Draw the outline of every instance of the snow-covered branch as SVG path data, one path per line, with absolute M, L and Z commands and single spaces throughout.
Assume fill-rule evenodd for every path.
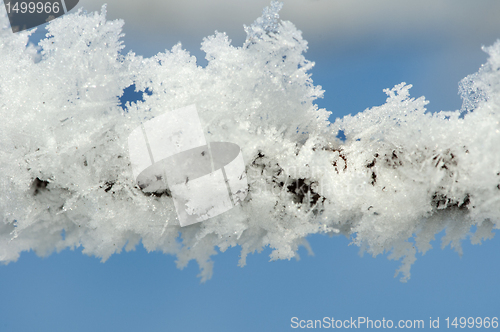
M 49 35 L 37 47 L 27 46 L 29 32 L 11 33 L 4 15 L 0 35 L 0 186 L 2 194 L 0 200 L 0 262 L 16 261 L 22 251 L 34 250 L 42 256 L 65 248 L 84 247 L 83 252 L 105 258 L 124 249 L 131 250 L 141 241 L 146 248 L 176 255 L 181 268 L 194 258 L 200 266 L 202 281 L 212 276 L 211 256 L 232 246 L 240 246 L 242 250 L 240 265 L 245 265 L 246 256 L 267 246 L 273 248 L 271 259 L 291 259 L 310 233 L 345 234 L 364 250 L 374 255 L 390 252 L 390 258 L 402 260 L 402 280 L 408 279 L 417 251 L 426 252 L 437 233 L 446 229 L 443 245 L 450 244 L 460 252 L 460 242 L 470 235 L 473 244 L 492 237 L 492 229 L 500 227 L 500 41 L 485 49 L 490 58 L 478 73 L 463 79 L 460 90 L 465 103 L 461 111 L 426 113 L 424 98 L 410 99 L 409 86 L 403 83 L 385 91 L 389 95 L 385 104 L 329 123 L 329 113 L 313 104 L 323 93 L 307 74 L 314 64 L 303 57 L 307 44 L 292 23 L 278 20 L 279 3 L 274 2 L 253 25 L 245 28 L 248 38 L 242 47 L 233 47 L 224 32 L 204 39 L 202 46 L 209 64 L 204 68 L 196 65 L 196 59 L 178 45 L 151 58 L 143 58 L 132 53 L 121 55 L 122 21 L 106 21 L 105 12 L 88 14 L 81 11 L 53 21 L 48 25 Z M 207 140 L 233 142 L 240 146 L 245 161 L 249 192 L 242 204 L 204 222 L 181 228 L 168 190 L 144 193 L 135 181 L 130 164 L 127 136 L 145 120 L 196 103 Z M 144 93 L 143 100 L 121 107 L 118 99 L 131 84 Z M 339 130 L 345 135 L 345 141 L 338 138 Z

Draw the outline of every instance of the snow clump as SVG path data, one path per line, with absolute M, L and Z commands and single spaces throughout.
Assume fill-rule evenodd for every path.
M 500 41 L 484 50 L 491 56 L 479 72 L 463 80 L 460 89 L 464 102 L 463 110 L 429 114 L 424 98 L 410 98 L 410 85 L 402 83 L 386 91 L 386 104 L 329 122 L 330 113 L 313 103 L 324 94 L 320 87 L 314 85 L 309 72 L 314 64 L 303 57 L 308 45 L 292 22 L 278 20 L 279 3 L 274 1 L 254 23 L 245 29 L 248 38 L 241 47 L 234 47 L 226 34 L 217 32 L 201 43 L 209 65 L 203 67 L 179 44 L 148 59 L 132 53 L 122 54 L 122 21 L 107 21 L 105 8 L 99 13 L 77 12 L 49 22 L 47 36 L 35 47 L 27 44 L 31 32 L 10 33 L 6 15 L 1 16 L 0 47 L 0 188 L 0 261 L 6 263 L 17 260 L 21 252 L 31 250 L 42 256 L 68 248 L 83 247 L 83 252 L 105 259 L 123 249 L 132 251 L 140 241 L 150 251 L 159 250 L 176 256 L 180 269 L 193 259 L 200 265 L 202 281 L 212 277 L 212 255 L 234 246 L 241 246 L 240 266 L 244 266 L 247 255 L 270 246 L 272 260 L 293 258 L 309 234 L 343 234 L 373 256 L 389 252 L 389 258 L 403 261 L 398 273 L 407 281 L 417 252 L 425 253 L 437 233 L 446 230 L 442 246 L 450 245 L 460 251 L 460 242 L 468 236 L 474 244 L 493 237 L 492 229 L 500 227 Z M 168 190 L 146 194 L 136 185 L 130 164 L 126 137 L 146 120 L 192 104 L 196 104 L 207 141 L 232 142 L 241 147 L 246 166 L 249 193 L 239 206 L 204 222 L 181 228 Z M 143 100 L 120 107 L 119 99 L 124 89 L 132 85 L 143 94 Z M 336 137 L 340 130 L 347 137 L 343 142 Z

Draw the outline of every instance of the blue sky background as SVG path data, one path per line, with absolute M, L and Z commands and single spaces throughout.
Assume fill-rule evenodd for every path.
M 429 319 L 440 317 L 441 328 L 445 327 L 445 317 L 500 317 L 500 288 L 498 284 L 500 243 L 497 238 L 474 246 L 464 241 L 462 258 L 450 248 L 440 249 L 440 235 L 429 252 L 418 256 L 408 283 L 402 283 L 393 276 L 400 263 L 381 256 L 359 256 L 359 249 L 343 236 L 313 236 L 308 239 L 316 256 L 308 256 L 305 249 L 300 249 L 301 260 L 269 262 L 270 249 L 248 257 L 246 268 L 237 267 L 240 248 L 233 248 L 214 257 L 214 276 L 206 284 L 200 284 L 197 265 L 193 261 L 182 271 L 175 268 L 175 258 L 158 252 L 147 253 L 141 245 L 134 251 L 113 256 L 104 264 L 97 258 L 83 255 L 80 250 L 67 250 L 42 259 L 31 252 L 23 254 L 17 262 L 0 267 L 0 331 L 289 331 L 292 317 L 303 319 L 366 317 L 373 319 L 411 320 L 424 319 L 427 328 Z M 324 99 L 318 101 L 318 105 L 334 112 L 333 117 L 338 117 L 384 103 L 386 97 L 382 90 L 404 81 L 413 84 L 412 97 L 427 96 L 430 111 L 459 109 L 462 104 L 456 90 L 458 81 L 477 70 L 487 59 L 479 46 L 492 44 L 500 35 L 500 24 L 492 25 L 481 19 L 499 6 L 487 0 L 469 10 L 467 2 L 457 1 L 451 8 L 449 1 L 441 1 L 444 17 L 430 11 L 416 11 L 414 20 L 435 28 L 430 32 L 415 25 L 408 29 L 402 28 L 412 19 L 384 16 L 389 9 L 377 13 L 389 28 L 373 23 L 364 28 L 370 9 L 359 0 L 359 17 L 355 15 L 335 26 L 328 25 L 319 17 L 314 21 L 314 11 L 305 11 L 310 16 L 301 21 L 300 10 L 286 12 L 287 1 L 280 17 L 295 22 L 309 42 L 308 59 L 316 62 L 312 80 L 326 90 Z M 150 56 L 171 47 L 180 39 L 186 48 L 199 58 L 204 56 L 198 48 L 202 38 L 217 30 L 222 31 L 225 23 L 215 14 L 207 11 L 205 20 L 194 27 L 190 21 L 161 30 L 151 18 L 152 28 L 148 30 L 148 22 L 127 17 L 126 1 L 118 8 L 115 1 L 108 4 L 109 17 L 125 17 L 125 45 L 139 54 Z M 245 2 L 236 0 L 248 17 L 228 18 L 228 33 L 236 45 L 241 45 L 244 37 L 242 25 L 252 23 L 268 1 Z M 97 0 L 81 0 L 79 6 L 96 10 Z M 334 1 L 336 16 L 342 17 L 344 1 Z M 346 36 L 329 30 L 345 28 Z M 449 19 L 440 25 L 432 25 L 443 17 Z M 240 28 L 232 37 L 232 23 Z M 324 33 L 316 27 L 325 23 Z M 462 21 L 465 26 L 448 26 Z M 118 14 L 112 12 L 114 7 L 119 9 Z M 304 6 L 312 6 L 308 0 Z

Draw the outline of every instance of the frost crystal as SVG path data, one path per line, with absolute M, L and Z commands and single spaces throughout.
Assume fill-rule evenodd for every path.
M 463 101 L 461 112 L 467 112 L 472 111 L 478 107 L 481 102 L 486 102 L 488 98 L 486 92 L 479 87 L 481 85 L 478 79 L 478 73 L 469 75 L 461 80 L 459 84 L 459 93 Z
M 40 52 L 27 44 L 29 32 L 10 33 L 5 16 L 1 18 L 0 47 L 0 186 L 3 194 L 0 198 L 0 262 L 16 261 L 22 251 L 33 250 L 42 256 L 67 248 L 84 247 L 83 252 L 106 259 L 114 253 L 133 249 L 141 240 L 146 249 L 176 255 L 181 269 L 193 258 L 200 264 L 202 281 L 212 276 L 211 256 L 232 246 L 241 246 L 240 266 L 245 265 L 247 255 L 270 246 L 272 260 L 293 258 L 309 233 L 345 234 L 364 250 L 374 255 L 389 252 L 389 259 L 402 259 L 402 280 L 408 279 L 417 251 L 426 252 L 436 233 L 446 229 L 443 245 L 449 244 L 460 252 L 460 242 L 469 235 L 474 244 L 493 236 L 492 230 L 500 225 L 500 41 L 485 50 L 491 55 L 487 64 L 462 88 L 466 113 L 454 112 L 426 113 L 424 98 L 409 98 L 410 86 L 403 83 L 385 91 L 389 95 L 385 104 L 329 123 L 329 113 L 313 103 L 324 91 L 314 85 L 308 72 L 314 65 L 303 57 L 308 45 L 292 23 L 278 20 L 279 3 L 274 2 L 247 31 L 248 37 L 243 47 L 233 47 L 225 33 L 217 33 L 201 43 L 209 64 L 204 68 L 197 66 L 196 59 L 178 45 L 151 58 L 143 58 L 131 53 L 122 56 L 122 21 L 106 21 L 105 12 L 70 14 L 49 23 L 47 37 L 39 43 Z M 181 228 L 169 188 L 142 189 L 136 184 L 127 139 L 134 130 L 152 119 L 192 104 L 196 105 L 205 137 L 210 142 L 230 142 L 240 147 L 247 174 L 248 192 L 239 205 L 204 222 Z M 120 108 L 118 99 L 131 84 L 144 93 L 144 100 Z M 345 134 L 345 142 L 336 138 L 340 130 Z M 470 234 L 470 226 L 476 226 L 476 234 Z
M 255 22 L 249 27 L 246 26 L 244 27 L 247 34 L 247 39 L 259 38 L 265 33 L 269 34 L 272 33 L 279 33 L 279 11 L 283 8 L 283 3 L 278 1 L 272 1 L 270 7 L 266 7 L 263 11 L 263 15 L 255 20 Z
M 459 84 L 459 93 L 463 100 L 462 111 L 465 112 L 471 111 L 475 109 L 482 103 L 486 102 L 492 96 L 497 96 L 500 92 L 500 82 L 498 82 L 498 72 L 500 69 L 500 52 L 496 42 L 496 44 L 490 47 L 483 47 L 483 50 L 490 55 L 488 62 L 481 67 L 478 72 L 470 75 L 461 80 Z

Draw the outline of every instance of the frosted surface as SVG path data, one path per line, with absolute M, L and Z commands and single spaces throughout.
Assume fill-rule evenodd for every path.
M 226 34 L 218 32 L 202 41 L 208 65 L 203 69 L 180 44 L 151 58 L 122 53 L 122 21 L 107 21 L 105 8 L 99 13 L 76 12 L 50 22 L 47 36 L 37 47 L 27 46 L 29 32 L 11 33 L 5 13 L 1 16 L 0 49 L 0 212 L 0 262 L 15 262 L 22 251 L 33 250 L 42 256 L 67 248 L 83 247 L 83 252 L 106 260 L 113 254 L 132 249 L 141 241 L 145 248 L 175 255 L 180 269 L 193 259 L 199 264 L 203 281 L 213 276 L 211 256 L 232 246 L 241 246 L 240 267 L 245 265 L 247 255 L 271 246 L 271 260 L 293 258 L 309 234 L 343 234 L 371 255 L 388 254 L 391 259 L 401 260 L 400 275 L 406 281 L 417 255 L 428 251 L 436 233 L 446 229 L 443 246 L 450 245 L 460 252 L 460 242 L 468 238 L 474 243 L 493 237 L 492 230 L 500 225 L 500 41 L 485 49 L 490 59 L 477 73 L 462 80 L 460 91 L 464 100 L 463 110 L 426 114 L 426 99 L 409 97 L 410 85 L 402 83 L 387 91 L 387 103 L 329 123 L 329 112 L 313 104 L 323 93 L 307 73 L 314 64 L 303 57 L 308 45 L 292 22 L 278 20 L 279 3 L 274 2 L 253 25 L 245 28 L 248 38 L 242 47 L 233 46 Z M 231 142 L 240 146 L 248 180 L 248 194 L 237 207 L 208 220 L 181 229 L 169 191 L 163 187 L 154 192 L 143 192 L 135 182 L 128 146 L 128 136 L 145 121 L 195 103 L 208 142 Z M 144 92 L 144 101 L 128 104 L 125 110 L 118 106 L 123 90 L 132 84 Z M 340 129 L 346 134 L 345 142 L 336 138 Z

